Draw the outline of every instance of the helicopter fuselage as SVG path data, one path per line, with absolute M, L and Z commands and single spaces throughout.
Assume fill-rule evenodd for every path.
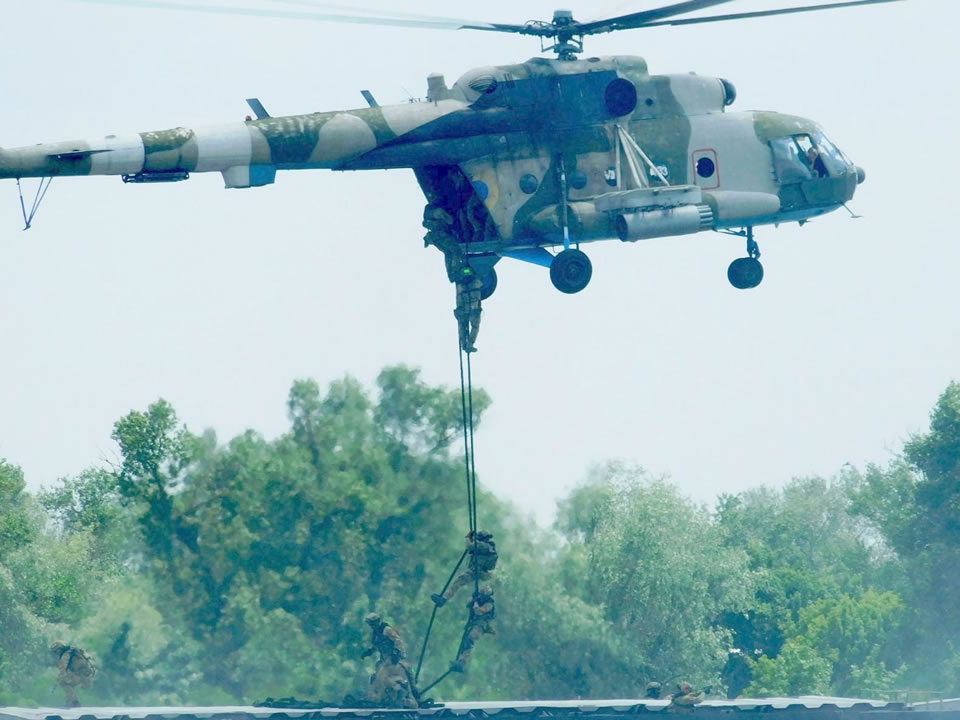
M 273 184 L 278 170 L 321 169 L 346 170 L 413 168 L 422 181 L 431 168 L 456 166 L 469 181 L 492 221 L 481 237 L 474 237 L 470 252 L 495 256 L 509 250 L 585 242 L 616 237 L 628 240 L 807 219 L 836 209 L 851 198 L 863 174 L 836 149 L 813 120 L 766 112 L 728 112 L 736 93 L 728 81 L 694 74 L 650 75 L 642 57 L 609 57 L 566 61 L 536 58 L 521 64 L 473 69 L 448 89 L 441 76 L 431 76 L 425 101 L 285 117 L 263 117 L 213 126 L 111 136 L 89 141 L 53 143 L 0 151 L 0 178 L 119 175 L 129 182 L 160 182 L 186 179 L 192 173 L 221 172 L 227 188 L 247 188 Z M 429 198 L 438 189 L 423 186 Z

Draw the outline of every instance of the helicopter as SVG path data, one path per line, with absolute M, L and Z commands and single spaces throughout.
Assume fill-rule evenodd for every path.
M 188 180 L 193 173 L 220 172 L 227 188 L 253 188 L 274 184 L 278 170 L 331 169 L 335 171 L 412 168 L 427 199 L 427 212 L 446 219 L 487 299 L 497 287 L 496 263 L 506 257 L 546 267 L 554 287 L 567 295 L 582 291 L 592 279 L 592 264 L 580 245 L 606 239 L 627 242 L 712 231 L 746 239 L 746 256 L 731 261 L 726 277 L 736 289 L 756 288 L 764 278 L 754 227 L 806 221 L 846 206 L 867 174 L 843 154 L 815 121 L 774 112 L 732 112 L 736 89 L 729 80 L 693 74 L 651 75 L 643 58 L 632 56 L 582 57 L 587 36 L 623 30 L 727 21 L 903 1 L 862 0 L 702 17 L 677 17 L 737 0 L 692 0 L 600 20 L 580 23 L 569 10 L 556 10 L 551 21 L 532 21 L 519 25 L 457 21 L 398 13 L 383 18 L 361 18 L 366 23 L 534 35 L 553 57 L 470 70 L 449 87 L 442 74 L 429 75 L 425 100 L 382 106 L 365 90 L 366 108 L 273 118 L 257 98 L 247 100 L 253 114 L 241 122 L 0 149 L 0 179 L 41 178 L 41 184 L 29 215 L 20 194 L 27 229 L 54 176 L 118 175 L 126 183 L 168 183 Z M 215 11 L 213 6 L 126 0 L 109 4 Z M 305 13 L 231 8 L 238 15 L 297 17 Z M 330 14 L 313 18 L 354 23 L 360 18 Z

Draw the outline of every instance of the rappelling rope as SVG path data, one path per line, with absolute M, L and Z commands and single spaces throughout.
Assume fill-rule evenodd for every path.
M 468 524 L 473 540 L 473 557 L 469 562 L 474 581 L 474 594 L 479 594 L 479 574 L 476 560 L 478 547 L 477 518 L 477 496 L 473 410 L 472 375 L 471 353 L 463 351 L 458 338 L 460 370 L 462 419 L 468 514 Z M 422 646 L 414 678 L 415 682 L 418 680 L 428 643 L 439 607 L 435 603 Z M 441 596 L 446 591 L 470 551 L 466 548 L 441 591 Z M 425 692 L 445 678 L 452 671 L 448 670 L 420 692 Z M 458 658 L 462 650 L 467 632 L 465 628 L 457 653 Z M 465 371 L 463 355 L 467 356 Z
M 465 467 L 468 513 L 468 526 L 473 535 L 476 547 L 475 465 L 473 456 L 474 450 L 473 427 L 472 373 L 470 359 L 470 353 L 464 353 L 458 339 L 460 370 L 462 419 L 465 460 Z M 468 374 L 465 379 L 463 354 L 467 354 L 467 370 Z
M 427 645 L 439 606 L 435 604 L 430 619 L 420 654 L 415 674 L 415 681 L 418 680 L 424 657 Z M 440 593 L 441 595 L 446 591 L 462 564 L 469 551 L 465 549 L 443 587 Z
M 479 576 L 477 560 L 478 552 L 477 490 L 476 477 L 473 414 L 472 374 L 471 359 L 472 353 L 466 351 L 467 361 L 467 393 L 469 408 L 469 429 L 470 467 L 468 477 L 468 492 L 472 493 L 467 505 L 471 512 L 471 529 L 473 533 L 473 550 L 472 569 L 474 580 L 474 593 L 479 594 Z M 461 381 L 461 392 L 464 396 L 464 387 Z M 461 366 L 463 352 L 461 352 Z

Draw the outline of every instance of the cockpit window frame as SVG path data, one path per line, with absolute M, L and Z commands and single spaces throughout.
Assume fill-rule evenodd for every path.
M 783 185 L 841 176 L 852 168 L 852 162 L 821 132 L 799 133 L 772 139 L 769 143 L 773 154 L 774 169 L 778 182 Z M 823 161 L 819 173 L 807 158 L 808 152 L 813 148 L 818 152 L 818 162 Z
M 769 143 L 773 152 L 774 168 L 778 182 L 782 185 L 793 184 L 812 180 L 815 176 L 809 165 L 801 154 L 801 148 L 797 140 L 798 135 L 791 135 L 772 139 Z M 804 133 L 800 135 L 810 138 L 808 134 Z
M 833 142 L 828 139 L 824 133 L 820 132 L 815 134 L 813 138 L 827 169 L 829 176 L 833 177 L 841 175 L 848 171 L 852 167 L 852 163 Z

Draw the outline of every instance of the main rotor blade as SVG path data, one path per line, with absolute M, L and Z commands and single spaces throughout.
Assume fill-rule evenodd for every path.
M 635 28 L 646 26 L 655 21 L 676 15 L 684 14 L 735 1 L 733 0 L 687 0 L 687 1 L 657 8 L 592 22 L 577 24 L 577 34 L 586 35 L 617 30 Z
M 272 4 L 280 4 L 312 7 L 323 10 L 344 11 L 351 13 L 363 13 L 376 18 L 393 19 L 393 18 L 458 24 L 462 26 L 471 25 L 486 25 L 478 21 L 421 14 L 404 11 L 386 10 L 382 8 L 368 8 L 342 4 L 323 2 L 319 0 L 270 0 Z
M 641 27 L 651 27 L 672 25 L 673 26 L 744 19 L 825 10 L 884 3 L 899 2 L 904 0 L 852 0 L 845 2 L 763 11 L 685 19 L 679 19 L 648 23 Z
M 229 7 L 180 2 L 162 2 L 158 0 L 71 0 L 77 2 L 126 7 L 136 7 L 222 15 L 268 18 L 276 18 L 384 26 L 433 29 L 473 29 L 496 30 L 495 26 L 486 24 L 464 25 L 461 21 L 440 19 L 424 20 L 396 17 L 356 16 L 335 14 L 253 8 Z

